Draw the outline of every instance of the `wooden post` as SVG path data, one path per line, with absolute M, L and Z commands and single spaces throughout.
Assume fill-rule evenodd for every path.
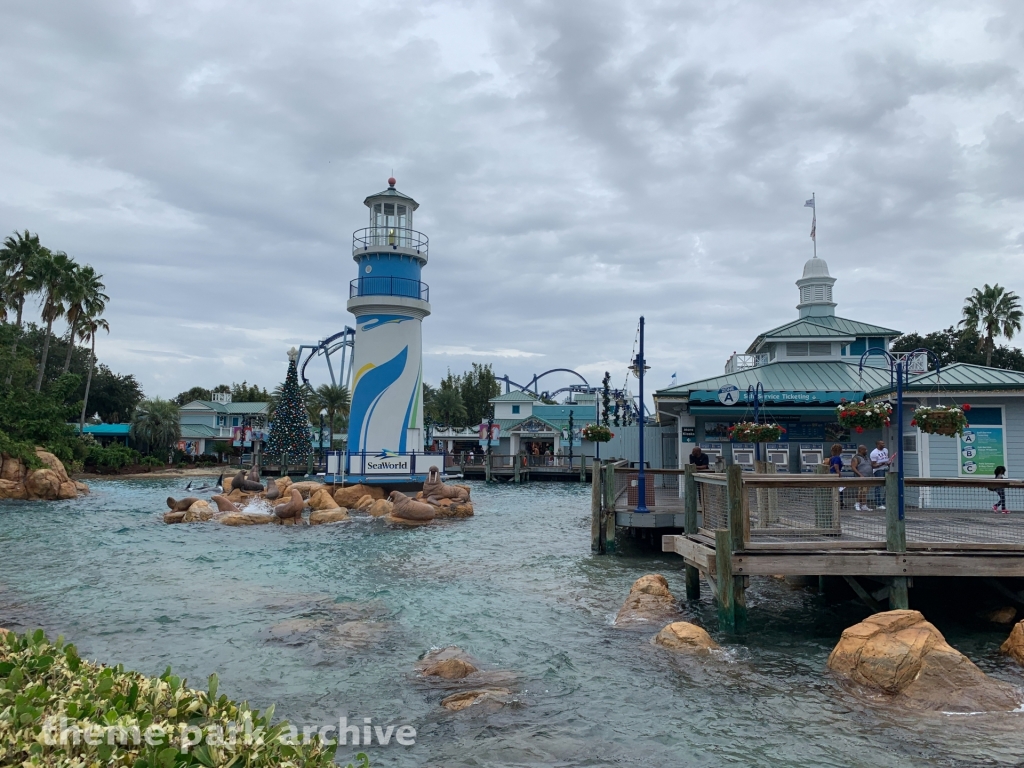
M 593 553 L 602 553 L 602 494 L 601 489 L 602 473 L 598 471 L 596 464 L 592 476 L 592 484 L 591 507 L 592 514 L 591 547 Z
M 684 468 L 684 534 L 691 537 L 697 533 L 697 512 L 698 498 L 697 483 L 694 476 L 694 465 L 688 463 Z M 687 600 L 700 600 L 700 572 L 696 566 L 684 565 Z
M 513 479 L 515 484 L 520 484 L 521 481 L 520 468 L 521 463 L 520 456 L 517 454 L 513 456 L 514 468 L 514 475 Z
M 491 455 L 489 452 L 486 454 L 485 467 L 485 482 L 490 483 L 492 479 L 492 468 Z
M 904 520 L 899 520 L 898 499 L 899 489 L 897 472 L 888 472 L 885 476 L 886 528 L 887 550 L 891 552 L 906 552 L 906 533 Z M 889 610 L 909 609 L 908 579 L 904 576 L 897 576 L 892 579 L 889 595 Z
M 749 529 L 745 519 L 744 486 L 741 466 L 733 464 L 727 467 L 727 495 L 728 529 L 716 531 L 716 566 L 718 582 L 719 616 L 720 623 L 728 632 L 743 633 L 746 628 L 745 576 L 733 574 L 731 562 L 732 552 L 744 549 Z
M 287 476 L 287 453 L 283 452 L 281 456 L 280 464 L 279 469 L 279 475 L 282 477 Z
M 585 484 L 586 478 L 586 455 L 581 453 L 580 458 L 580 482 Z
M 603 516 L 603 549 L 607 554 L 615 551 L 616 514 L 614 509 L 615 503 L 615 489 L 614 485 L 615 473 L 615 464 L 610 462 L 602 468 Z

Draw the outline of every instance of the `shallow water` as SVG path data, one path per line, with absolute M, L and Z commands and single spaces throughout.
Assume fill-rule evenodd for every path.
M 183 496 L 180 479 L 92 482 L 93 495 L 71 502 L 0 502 L 0 625 L 22 629 L 38 626 L 76 643 L 84 657 L 158 675 L 168 664 L 198 688 L 216 671 L 224 693 L 260 707 L 276 702 L 278 714 L 301 726 L 371 719 L 375 725 L 410 724 L 418 730 L 415 746 L 372 747 L 371 763 L 376 766 L 903 766 L 1018 765 L 1024 752 L 1023 713 L 952 717 L 871 709 L 838 688 L 825 672 L 824 664 L 842 629 L 867 615 L 856 603 L 828 606 L 815 594 L 769 579 L 753 579 L 748 595 L 749 633 L 741 639 L 719 634 L 711 597 L 686 607 L 687 619 L 703 625 L 726 650 L 707 661 L 676 657 L 648 643 L 654 631 L 615 630 L 610 622 L 637 576 L 662 572 L 677 595 L 685 594 L 679 557 L 636 553 L 601 557 L 589 554 L 589 487 L 572 484 L 472 487 L 477 517 L 400 531 L 366 518 L 329 526 L 228 528 L 214 523 L 166 526 L 160 521 L 166 495 Z M 437 704 L 445 694 L 417 683 L 410 670 L 424 651 L 459 644 L 490 669 L 511 671 L 516 675 L 517 704 L 495 712 L 448 713 Z M 1024 686 L 1024 671 L 997 655 L 1006 632 L 937 624 L 950 641 L 991 674 Z M 327 618 L 347 623 L 343 636 L 306 630 Z M 338 759 L 349 760 L 357 749 L 342 746 Z

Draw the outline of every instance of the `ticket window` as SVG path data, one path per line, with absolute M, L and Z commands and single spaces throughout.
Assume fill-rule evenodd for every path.
M 722 460 L 723 456 L 722 443 L 700 443 L 700 447 L 704 453 L 708 456 L 709 466 L 712 471 L 715 471 L 716 464 Z
M 857 454 L 857 443 L 845 443 L 841 445 L 843 449 L 841 455 L 843 462 L 844 471 L 851 470 L 853 457 Z
M 790 453 L 788 444 L 768 444 L 766 447 L 766 459 L 769 464 L 773 464 L 775 468 L 775 474 L 790 473 Z
M 813 473 L 817 471 L 817 467 L 823 463 L 824 457 L 824 452 L 822 444 L 800 444 L 800 464 L 802 473 Z
M 733 457 L 733 462 L 741 467 L 744 472 L 753 472 L 755 468 L 755 452 L 754 448 L 741 448 L 734 446 L 732 451 Z

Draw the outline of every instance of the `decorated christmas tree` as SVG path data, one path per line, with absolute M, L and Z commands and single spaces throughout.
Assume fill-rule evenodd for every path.
M 298 381 L 297 370 L 298 352 L 294 348 L 288 352 L 290 360 L 287 375 L 277 407 L 272 421 L 266 453 L 269 461 L 279 461 L 283 453 L 287 454 L 286 461 L 291 464 L 303 464 L 312 450 L 307 413 Z

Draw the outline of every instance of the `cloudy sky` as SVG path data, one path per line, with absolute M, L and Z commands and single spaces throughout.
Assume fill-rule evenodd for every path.
M 612 2 L 305 1 L 6 0 L 0 8 L 0 230 L 27 229 L 106 275 L 112 333 L 100 340 L 99 355 L 117 371 L 135 373 L 149 395 L 171 396 L 190 386 L 245 380 L 271 387 L 283 378 L 288 347 L 317 340 L 353 323 L 344 306 L 352 277 L 351 233 L 368 222 L 362 198 L 384 188 L 393 168 L 399 189 L 420 201 L 415 226 L 429 235 L 432 314 L 423 324 L 427 381 L 484 361 L 519 381 L 552 367 L 574 368 L 596 384 L 606 369 L 623 381 L 640 314 L 646 314 L 650 374 L 656 386 L 719 373 L 730 352 L 744 349 L 758 332 L 796 317 L 796 279 L 810 253 L 808 196 L 819 199 L 819 251 L 837 278 L 838 314 L 923 333 L 953 324 L 971 287 L 996 281 L 1024 294 L 1024 192 L 1024 4 L 1017 2 L 730 1 Z

